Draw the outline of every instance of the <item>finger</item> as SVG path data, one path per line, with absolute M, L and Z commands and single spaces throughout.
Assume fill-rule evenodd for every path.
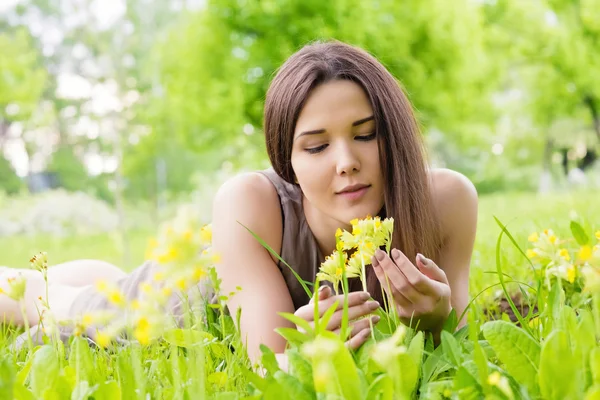
M 320 316 L 322 315 L 336 302 L 338 302 L 336 310 L 342 309 L 344 304 L 345 297 L 342 293 L 342 295 L 335 295 L 330 297 L 319 303 Z M 361 305 L 368 301 L 371 297 L 369 293 L 361 291 L 362 292 L 353 292 L 348 294 L 348 307 L 352 307 Z
M 363 304 L 357 306 L 349 307 L 348 310 L 348 320 L 353 320 L 370 314 L 379 308 L 380 306 L 379 302 L 375 301 L 370 301 Z M 327 325 L 327 330 L 332 330 L 336 329 L 341 326 L 343 315 L 343 309 L 338 309 L 332 316 Z
M 350 333 L 349 338 L 351 338 L 355 336 L 365 329 L 370 328 L 371 324 L 375 325 L 379 322 L 380 318 L 377 314 L 367 318 L 362 318 L 351 324 L 352 329 Z M 333 332 L 340 334 L 340 327 Z
M 399 301 L 403 299 L 397 294 L 400 294 L 411 303 L 418 303 L 424 295 L 416 290 L 410 283 L 405 275 L 390 257 L 386 253 L 379 249 L 375 253 L 378 267 L 383 270 L 383 274 L 377 275 L 382 285 L 387 288 L 390 287 L 392 291 L 392 296 Z
M 408 282 L 414 289 L 423 294 L 429 294 L 433 289 L 432 280 L 422 273 L 402 252 L 394 248 L 391 252 L 393 261 L 405 276 Z
M 416 264 L 420 271 L 431 279 L 443 283 L 448 284 L 448 280 L 445 271 L 438 267 L 436 263 L 432 260 L 427 258 L 420 253 L 418 253 L 416 259 Z
M 344 295 L 338 295 L 334 296 L 330 296 L 323 300 L 319 300 L 319 316 L 322 316 L 336 301 L 338 302 L 336 310 L 343 308 L 344 300 Z M 354 307 L 365 303 L 371 297 L 369 293 L 360 291 L 362 292 L 353 292 L 348 294 L 348 307 Z M 315 303 L 312 299 L 308 305 L 299 308 L 294 314 L 308 321 L 314 321 L 314 307 L 310 305 Z M 331 293 L 331 289 L 327 289 L 322 290 Z
M 314 294 L 313 297 L 310 299 L 309 304 L 315 303 L 314 302 L 315 298 L 317 295 L 319 300 L 320 301 L 324 300 L 327 298 L 331 296 L 332 292 L 330 287 L 326 285 L 322 285 L 319 289 L 316 294 L 316 296 Z
M 348 348 L 352 350 L 356 350 L 357 349 L 369 339 L 371 331 L 370 328 L 365 328 L 356 335 L 351 338 L 345 343 Z
M 389 296 L 391 296 L 396 303 L 400 306 L 407 308 L 412 307 L 412 302 L 405 297 L 393 284 L 390 278 L 386 276 L 384 271 L 379 264 L 374 264 L 373 268 L 378 279 L 381 285 Z M 374 262 L 376 261 L 374 257 Z

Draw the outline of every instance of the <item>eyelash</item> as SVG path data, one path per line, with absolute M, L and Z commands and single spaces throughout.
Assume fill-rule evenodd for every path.
M 327 143 L 323 145 L 319 146 L 318 147 L 305 149 L 309 154 L 316 154 L 321 152 L 327 147 Z M 361 136 L 356 136 L 355 139 L 361 141 L 367 142 L 372 140 L 376 138 L 376 133 L 372 133 L 372 134 Z

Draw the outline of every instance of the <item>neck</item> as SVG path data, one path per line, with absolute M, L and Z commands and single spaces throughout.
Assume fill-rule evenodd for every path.
M 323 256 L 326 257 L 334 251 L 336 246 L 335 233 L 338 228 L 349 230 L 352 228 L 349 224 L 345 224 L 319 212 L 316 208 L 310 206 L 310 204 L 303 194 L 303 209 L 306 220 L 311 231 Z

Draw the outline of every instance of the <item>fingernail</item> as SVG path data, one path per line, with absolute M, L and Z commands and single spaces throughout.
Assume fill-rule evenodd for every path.
M 372 258 L 372 266 L 375 267 L 379 267 L 379 262 L 375 256 L 373 257 Z
M 380 307 L 380 303 L 376 301 L 370 301 L 368 304 L 368 308 L 372 310 L 375 310 L 379 308 Z
M 375 257 L 376 257 L 378 261 L 383 261 L 385 257 L 385 252 L 380 249 L 378 249 L 375 253 Z
M 360 299 L 364 301 L 368 300 L 370 298 L 370 294 L 366 292 L 362 292 L 360 295 Z
M 325 286 L 321 286 L 318 290 L 319 294 L 320 293 L 328 286 L 323 285 Z
M 426 266 L 428 266 L 428 259 L 421 254 L 422 253 L 417 253 L 417 258 L 420 262 Z
M 394 259 L 398 259 L 400 257 L 400 253 L 399 250 L 395 249 L 394 248 L 391 252 L 391 254 Z
M 375 324 L 380 321 L 380 316 L 376 315 L 373 317 L 372 318 L 372 322 Z

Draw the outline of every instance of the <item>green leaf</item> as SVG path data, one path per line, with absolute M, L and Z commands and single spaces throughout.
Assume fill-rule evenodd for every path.
M 397 392 L 405 394 L 405 398 L 411 398 L 417 384 L 419 375 L 417 365 L 413 360 L 412 356 L 406 353 L 404 353 L 399 355 L 398 359 L 399 369 L 399 376 L 394 377 L 399 380 L 401 386 L 396 388 Z
M 94 400 L 108 400 L 121 399 L 121 390 L 119 386 L 117 381 L 107 381 L 98 385 L 98 387 L 94 394 Z
M 131 352 L 129 349 L 126 351 L 121 351 L 118 356 L 117 361 L 118 381 L 122 392 L 121 394 L 123 399 L 134 399 L 138 398 L 136 391 L 136 385 L 135 376 L 131 359 Z
M 300 283 L 308 297 L 311 298 L 313 295 L 312 291 L 308 288 L 307 284 L 313 284 L 310 282 L 305 282 L 295 270 L 294 268 L 289 265 L 286 261 L 281 258 L 279 254 L 275 251 L 261 238 L 251 230 L 247 227 L 238 221 L 237 222 L 241 225 L 264 247 L 288 268 L 293 274 L 299 283 Z
M 458 317 L 455 309 L 452 309 L 448 317 L 444 323 L 443 328 L 443 330 L 453 333 L 456 329 L 458 325 Z
M 389 376 L 385 374 L 382 374 L 377 376 L 369 386 L 367 391 L 366 400 L 393 400 L 394 389 L 393 382 Z
M 537 379 L 539 361 L 541 352 L 539 343 L 524 331 L 510 323 L 503 321 L 492 321 L 485 323 L 482 327 L 483 335 L 490 344 L 501 362 L 505 364 L 506 369 L 514 378 L 518 382 L 526 386 L 534 394 L 538 392 Z
M 287 342 L 293 345 L 298 346 L 304 343 L 310 339 L 310 337 L 294 328 L 287 328 L 275 328 L 275 332 L 282 336 Z
M 3 358 L 0 362 L 0 399 L 13 399 L 13 392 L 16 378 L 15 374 L 15 370 L 12 362 L 7 358 Z
M 88 344 L 87 340 L 81 337 L 75 337 L 71 343 L 69 359 L 69 365 L 73 368 L 76 373 L 76 378 L 77 382 L 86 381 L 90 384 L 96 383 L 96 377 L 94 363 L 94 357 Z
M 573 236 L 577 242 L 580 246 L 588 245 L 590 241 L 590 237 L 587 235 L 585 231 L 579 223 L 575 221 L 571 221 L 570 226 L 571 231 Z
M 313 378 L 312 367 L 309 361 L 302 357 L 299 352 L 294 349 L 286 351 L 286 354 L 288 358 L 289 368 L 289 372 L 294 376 L 304 385 L 308 387 L 313 387 Z
M 41 397 L 46 389 L 52 387 L 59 374 L 59 362 L 53 347 L 50 345 L 44 345 L 37 350 L 33 356 L 33 360 L 30 375 L 30 386 L 34 395 Z
M 315 333 L 313 329 L 308 322 L 302 318 L 299 317 L 292 313 L 280 312 L 277 314 L 285 318 L 296 325 L 297 326 L 305 330 L 306 333 L 311 336 L 314 336 Z
M 286 388 L 287 395 L 291 398 L 295 400 L 309 400 L 316 399 L 316 395 L 311 384 L 310 389 L 304 385 L 296 378 L 280 370 L 275 373 L 274 377 L 282 386 Z
M 262 366 L 266 369 L 269 374 L 273 375 L 281 369 L 278 363 L 275 355 L 273 351 L 268 347 L 261 343 L 260 347 L 261 353 L 262 351 L 261 362 Z
M 195 345 L 199 344 L 203 344 L 206 342 L 210 342 L 215 340 L 214 336 L 207 332 L 194 329 L 172 329 L 164 333 L 163 337 L 165 341 L 173 345 L 186 348 Z
M 22 385 L 23 384 L 16 383 L 14 387 L 14 400 L 36 400 L 36 396 L 29 390 Z
M 339 304 L 339 301 L 335 301 L 327 310 L 320 319 L 319 322 L 319 328 L 318 332 L 314 332 L 317 334 L 327 330 L 327 325 L 329 322 L 335 311 L 336 311 Z
M 582 398 L 583 394 L 580 390 L 579 379 L 583 374 L 584 371 L 580 370 L 581 366 L 573 356 L 568 336 L 564 331 L 555 330 L 546 339 L 542 348 L 541 353 L 539 372 L 539 379 L 540 391 L 543 398 L 549 400 L 553 399 L 560 400 L 568 398 Z
M 593 383 L 596 385 L 600 385 L 600 348 L 596 347 L 591 351 L 590 356 L 589 363 L 592 375 Z
M 441 331 L 441 340 L 442 346 L 444 353 L 451 362 L 457 367 L 462 364 L 462 351 L 459 344 L 453 335 L 447 331 Z
M 408 346 L 407 353 L 410 354 L 414 361 L 417 366 L 417 369 L 420 375 L 421 371 L 421 367 L 423 362 L 424 340 L 424 335 L 422 331 L 419 331 L 413 338 Z

